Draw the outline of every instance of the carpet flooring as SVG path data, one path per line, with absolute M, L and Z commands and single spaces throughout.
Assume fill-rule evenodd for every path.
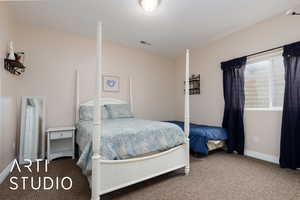
M 103 196 L 101 200 L 199 200 L 296 200 L 300 200 L 300 171 L 295 171 L 286 169 L 282 169 L 273 164 L 242 156 L 229 154 L 222 152 L 214 152 L 210 156 L 201 158 L 195 157 L 191 157 L 191 174 L 188 176 L 183 176 L 181 170 L 164 175 L 152 179 Z M 0 187 L 0 200 L 86 200 L 90 199 L 90 192 L 87 180 L 81 173 L 80 169 L 75 165 L 75 161 L 68 159 L 62 159 L 51 162 L 48 169 L 48 173 L 40 171 L 39 173 L 28 173 L 24 168 L 21 174 L 15 169 L 11 176 L 32 176 L 36 178 L 40 176 L 60 177 L 67 176 L 71 177 L 73 181 L 73 187 L 68 191 L 54 189 L 47 191 L 42 190 L 36 191 L 29 189 L 31 183 L 26 183 L 26 190 L 19 189 L 15 191 L 11 191 L 9 187 L 13 186 L 9 181 L 9 176 Z

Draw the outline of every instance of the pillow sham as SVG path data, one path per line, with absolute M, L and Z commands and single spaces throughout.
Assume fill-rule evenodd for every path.
M 132 118 L 134 117 L 130 109 L 130 105 L 128 104 L 108 104 L 110 105 L 106 105 L 107 110 L 109 114 L 112 119 L 121 118 Z
M 84 106 L 80 106 L 79 113 L 79 119 L 83 121 L 92 121 L 94 116 L 94 106 L 88 105 L 82 105 Z M 101 107 L 102 113 L 102 119 L 109 119 L 110 117 L 108 112 L 105 106 L 103 106 Z

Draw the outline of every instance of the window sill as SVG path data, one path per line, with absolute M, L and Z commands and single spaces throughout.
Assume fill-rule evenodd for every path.
M 280 112 L 284 110 L 281 108 L 246 108 L 243 110 L 248 111 L 280 111 Z

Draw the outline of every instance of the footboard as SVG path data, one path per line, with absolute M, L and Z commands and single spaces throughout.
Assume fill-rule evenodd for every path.
M 164 152 L 149 156 L 140 158 L 129 159 L 125 160 L 97 160 L 97 169 L 101 171 L 100 185 L 100 189 L 97 193 L 101 195 L 148 179 L 180 168 L 187 167 L 186 149 L 188 148 L 186 144 L 184 144 Z

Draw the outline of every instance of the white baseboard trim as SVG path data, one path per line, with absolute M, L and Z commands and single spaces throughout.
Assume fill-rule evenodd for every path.
M 245 155 L 250 157 L 262 160 L 273 163 L 278 164 L 279 164 L 279 157 L 270 155 L 257 152 L 248 150 L 245 150 Z
M 15 159 L 13 159 L 8 165 L 0 174 L 0 184 L 2 184 L 9 174 L 12 166 Z

